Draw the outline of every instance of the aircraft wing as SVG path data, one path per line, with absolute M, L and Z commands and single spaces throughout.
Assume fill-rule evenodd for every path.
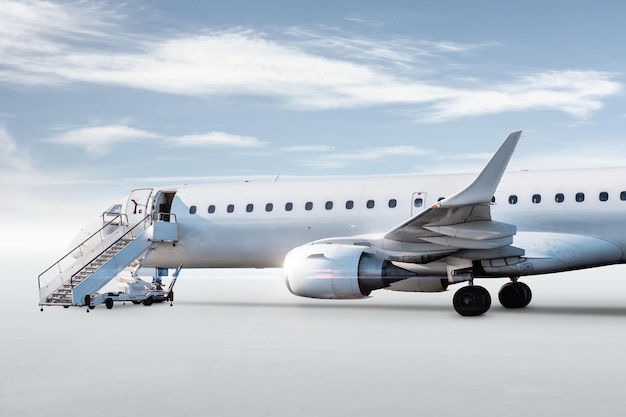
M 521 135 L 521 130 L 510 134 L 479 175 L 468 187 L 461 191 L 436 203 L 393 229 L 384 235 L 384 239 L 394 241 L 419 244 L 427 243 L 439 245 L 451 249 L 494 249 L 510 245 L 517 228 L 513 225 L 492 221 L 490 210 L 491 200 L 508 164 Z

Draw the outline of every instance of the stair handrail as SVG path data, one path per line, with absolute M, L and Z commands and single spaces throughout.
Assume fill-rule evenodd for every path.
M 148 213 L 143 219 L 136 223 L 133 227 L 126 231 L 118 238 L 108 246 L 99 252 L 90 262 L 85 264 L 81 270 L 95 260 L 97 259 L 111 248 L 116 244 L 126 238 L 130 234 L 133 239 L 136 237 L 133 234 L 134 229 L 141 225 L 145 225 L 146 220 L 148 220 L 152 215 Z M 75 286 L 73 279 L 80 271 L 78 269 L 70 278 L 70 284 L 73 289 Z M 123 224 L 123 226 L 128 226 L 128 224 Z
M 60 265 L 64 260 L 70 256 L 76 251 L 83 255 L 82 248 L 88 241 L 92 239 L 100 233 L 100 243 L 104 240 L 105 236 L 102 235 L 103 230 L 109 226 L 113 225 L 115 221 L 119 219 L 120 222 L 114 224 L 123 227 L 128 227 L 128 219 L 126 214 L 120 213 L 114 216 L 115 217 L 105 224 L 97 231 L 92 234 L 75 247 L 44 271 L 38 276 L 38 286 L 40 290 L 42 288 L 41 283 L 41 278 L 56 266 L 59 266 L 59 273 L 62 273 L 63 271 Z M 133 228 L 142 223 L 147 219 L 145 218 L 138 223 Z M 110 213 L 103 213 L 103 219 L 105 214 L 112 214 Z

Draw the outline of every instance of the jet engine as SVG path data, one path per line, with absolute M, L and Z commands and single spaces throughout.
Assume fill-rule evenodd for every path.
M 380 258 L 371 253 L 368 248 L 342 244 L 310 244 L 295 248 L 287 254 L 284 264 L 284 275 L 286 284 L 290 292 L 296 295 L 311 298 L 334 299 L 352 299 L 365 298 L 374 290 L 385 288 L 395 282 L 416 276 L 412 272 L 396 266 L 389 261 Z

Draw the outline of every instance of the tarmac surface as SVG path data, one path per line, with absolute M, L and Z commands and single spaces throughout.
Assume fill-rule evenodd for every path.
M 533 290 L 533 302 L 526 309 L 514 311 L 502 308 L 497 301 L 497 290 L 506 280 L 476 281 L 490 290 L 494 303 L 486 316 L 471 318 L 458 316 L 450 305 L 453 293 L 419 294 L 378 291 L 368 300 L 341 301 L 303 299 L 290 294 L 283 283 L 281 270 L 221 270 L 181 271 L 173 308 L 166 303 L 149 306 L 117 303 L 110 311 L 102 305 L 88 313 L 85 308 L 49 308 L 39 312 L 36 278 L 48 262 L 13 259 L 14 269 L 4 276 L 5 292 L 0 308 L 0 416 L 99 416 L 122 415 L 181 416 L 195 414 L 205 416 L 529 416 L 585 415 L 623 416 L 626 397 L 626 266 L 612 267 L 525 279 Z

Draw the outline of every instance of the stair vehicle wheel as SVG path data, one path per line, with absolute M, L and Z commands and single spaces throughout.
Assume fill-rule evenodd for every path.
M 516 309 L 526 307 L 530 302 L 532 298 L 532 293 L 529 287 L 525 283 L 519 282 L 509 282 L 501 287 L 498 296 L 500 302 L 503 307 Z
M 131 300 L 132 303 L 136 305 L 138 305 L 142 303 L 141 301 L 137 300 Z
M 95 307 L 96 306 L 90 305 L 88 307 L 89 310 L 93 310 Z
M 112 309 L 114 304 L 114 302 L 112 298 L 107 298 L 105 301 L 106 308 L 108 309 Z
M 483 314 L 489 310 L 491 303 L 491 298 L 489 292 L 484 287 L 478 286 L 469 286 L 459 289 L 455 294 L 453 300 L 453 305 L 456 312 L 463 316 L 478 316 Z
M 154 298 L 151 296 L 142 301 L 145 306 L 149 306 L 153 304 Z

